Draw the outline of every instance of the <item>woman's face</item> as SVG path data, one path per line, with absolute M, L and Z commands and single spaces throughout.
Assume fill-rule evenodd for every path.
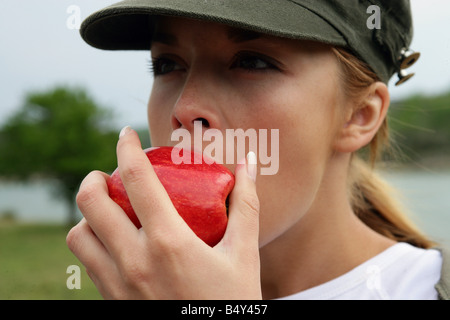
M 278 172 L 268 175 L 257 175 L 257 188 L 261 206 L 260 235 L 261 247 L 289 229 L 309 210 L 316 200 L 317 191 L 323 186 L 323 177 L 328 167 L 338 126 L 335 110 L 339 110 L 342 103 L 338 86 L 338 63 L 328 46 L 310 42 L 284 39 L 241 30 L 218 24 L 179 18 L 161 18 L 157 24 L 151 50 L 155 76 L 152 92 L 148 105 L 148 115 L 152 146 L 176 145 L 179 141 L 171 141 L 171 133 L 178 128 L 186 129 L 193 134 L 195 120 L 202 120 L 203 130 L 218 129 L 225 135 L 225 129 L 260 129 L 267 130 L 268 152 L 276 150 L 275 143 L 279 146 L 279 155 L 272 155 L 273 161 L 278 161 Z M 278 130 L 279 141 L 271 141 L 271 129 Z M 234 172 L 234 163 L 227 163 L 228 167 Z

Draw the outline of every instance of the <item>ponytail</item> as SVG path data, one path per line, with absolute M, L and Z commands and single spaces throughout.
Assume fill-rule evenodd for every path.
M 379 177 L 367 163 L 358 156 L 354 156 L 350 165 L 349 186 L 352 209 L 359 219 L 376 232 L 396 241 L 406 242 L 421 248 L 429 248 L 435 244 L 426 238 L 414 225 L 405 214 L 405 211 L 395 197 L 397 191 Z
M 353 210 L 359 219 L 376 232 L 396 241 L 406 242 L 421 248 L 430 248 L 435 244 L 419 231 L 405 214 L 404 210 L 394 197 L 398 193 L 374 172 L 373 168 L 382 147 L 388 145 L 389 137 L 387 121 L 385 120 L 370 145 L 369 159 L 364 161 L 360 155 L 354 154 L 350 163 L 348 185 L 350 201 Z M 340 63 L 342 72 L 344 93 L 350 98 L 357 99 L 361 92 L 379 79 L 369 66 L 344 49 L 340 48 L 331 48 Z

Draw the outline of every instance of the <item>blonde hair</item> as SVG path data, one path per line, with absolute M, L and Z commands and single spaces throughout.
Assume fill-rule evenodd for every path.
M 376 135 L 368 147 L 368 159 L 364 160 L 360 154 L 353 154 L 349 170 L 349 191 L 350 201 L 354 212 L 365 224 L 375 231 L 391 239 L 409 243 L 417 247 L 428 248 L 436 245 L 423 234 L 417 228 L 405 214 L 405 211 L 394 197 L 396 191 L 378 176 L 373 170 L 376 161 L 384 148 L 390 145 L 388 123 L 386 118 Z M 370 85 L 379 80 L 378 76 L 371 70 L 369 66 L 355 56 L 344 49 L 336 47 L 331 49 L 340 63 L 344 95 L 351 99 L 357 99 Z

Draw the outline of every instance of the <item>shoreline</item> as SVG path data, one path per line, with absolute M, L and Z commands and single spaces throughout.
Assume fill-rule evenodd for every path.
M 413 172 L 418 173 L 427 173 L 434 174 L 450 172 L 450 156 L 446 155 L 439 155 L 435 156 L 427 156 L 417 160 L 382 160 L 377 162 L 374 167 L 375 171 L 387 172 L 391 172 L 396 171 L 403 173 Z

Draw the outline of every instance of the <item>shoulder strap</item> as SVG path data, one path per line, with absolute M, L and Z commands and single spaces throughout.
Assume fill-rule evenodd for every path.
M 441 253 L 442 254 L 443 262 L 441 273 L 441 277 L 439 281 L 435 286 L 436 289 L 440 300 L 450 300 L 450 253 L 449 248 L 438 248 L 438 249 Z

